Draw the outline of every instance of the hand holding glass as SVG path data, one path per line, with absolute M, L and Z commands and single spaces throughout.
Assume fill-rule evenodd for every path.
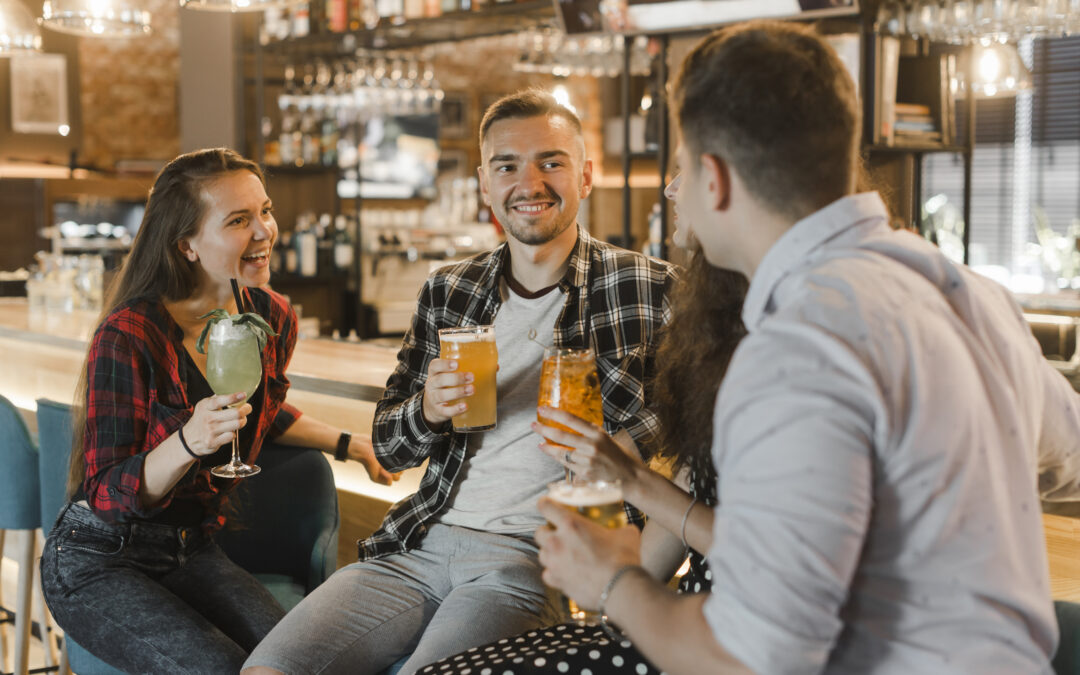
M 591 349 L 547 347 L 545 351 L 542 366 L 538 400 L 538 406 L 547 406 L 566 411 L 586 421 L 599 426 L 603 426 L 603 415 L 602 400 L 594 353 Z M 537 414 L 540 424 L 577 434 L 572 429 Z M 572 475 L 568 468 L 565 479 L 570 482 Z
M 493 325 L 439 329 L 440 358 L 456 360 L 458 372 L 472 372 L 474 393 L 468 397 L 466 411 L 452 418 L 453 428 L 457 431 L 468 432 L 489 430 L 496 427 L 497 419 L 496 372 L 499 364 Z
M 582 481 L 572 482 L 568 480 L 549 484 L 547 497 L 561 506 L 582 516 L 602 527 L 613 529 L 625 526 L 629 523 L 623 506 L 623 493 L 620 481 Z M 566 598 L 571 619 L 581 626 L 598 623 L 602 616 L 597 612 L 582 609 L 572 598 Z
M 207 352 L 207 381 L 216 394 L 223 395 L 244 392 L 245 398 L 229 406 L 234 408 L 243 404 L 255 391 L 262 377 L 261 355 L 257 336 L 247 324 L 234 322 L 231 317 L 215 322 L 209 332 Z M 240 478 L 254 475 L 260 472 L 260 467 L 240 462 L 238 444 L 239 429 L 234 434 L 232 442 L 232 457 L 229 463 L 215 467 L 210 471 L 213 475 L 226 478 Z

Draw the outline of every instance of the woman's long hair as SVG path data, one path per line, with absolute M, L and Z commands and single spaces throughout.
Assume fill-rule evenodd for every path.
M 257 164 L 228 149 L 217 148 L 201 150 L 181 155 L 164 167 L 157 176 L 149 193 L 143 218 L 121 270 L 108 289 L 98 325 L 117 308 L 135 298 L 171 301 L 181 300 L 192 296 L 198 281 L 196 264 L 185 258 L 179 247 L 180 241 L 196 236 L 208 205 L 204 200 L 203 189 L 208 182 L 236 171 L 251 171 L 265 184 L 265 179 Z M 74 495 L 84 480 L 86 405 L 88 382 L 88 361 L 84 363 L 75 395 L 72 417 L 73 442 L 68 482 L 68 495 Z
M 735 348 L 746 332 L 741 319 L 741 311 L 748 284 L 743 274 L 710 266 L 698 250 L 693 255 L 675 295 L 672 318 L 665 330 L 657 354 L 657 369 L 651 393 L 661 423 L 659 457 L 671 460 L 676 473 L 686 468 L 711 485 L 716 480 L 711 458 L 713 412 L 718 389 Z

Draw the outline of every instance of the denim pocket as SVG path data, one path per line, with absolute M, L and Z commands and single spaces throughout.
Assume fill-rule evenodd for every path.
M 122 551 L 125 541 L 122 535 L 102 531 L 82 526 L 76 526 L 65 530 L 61 535 L 58 541 L 58 550 L 67 549 L 108 556 L 114 556 Z

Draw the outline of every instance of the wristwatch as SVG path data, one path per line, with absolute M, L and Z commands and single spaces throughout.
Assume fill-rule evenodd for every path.
M 344 431 L 339 436 L 334 454 L 335 460 L 344 462 L 348 457 L 348 450 L 351 440 L 351 433 Z

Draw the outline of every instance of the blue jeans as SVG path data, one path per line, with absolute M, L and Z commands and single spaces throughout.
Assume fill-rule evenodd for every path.
M 69 503 L 46 540 L 41 561 L 42 584 L 46 601 L 57 622 L 72 639 L 101 660 L 127 672 L 154 673 L 237 673 L 248 654 L 285 614 L 273 597 L 254 577 L 230 561 L 216 544 L 198 529 L 142 522 L 106 523 L 83 505 Z

